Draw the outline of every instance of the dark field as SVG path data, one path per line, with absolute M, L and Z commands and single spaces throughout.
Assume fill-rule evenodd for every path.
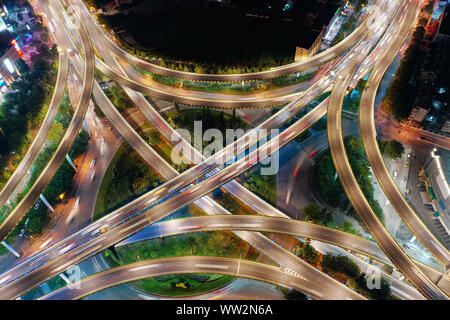
M 287 21 L 280 18 L 261 18 L 246 16 L 244 12 L 224 8 L 178 7 L 158 7 L 157 1 L 142 1 L 136 6 L 132 8 L 128 15 L 120 14 L 108 17 L 109 24 L 114 27 L 124 40 L 129 34 L 136 42 L 149 50 L 151 54 L 173 60 L 201 63 L 212 63 L 226 65 L 247 65 L 272 64 L 276 65 L 293 61 L 296 45 L 306 31 L 297 20 Z

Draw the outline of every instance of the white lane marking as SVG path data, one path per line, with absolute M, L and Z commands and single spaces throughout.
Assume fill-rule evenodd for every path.
M 200 268 L 204 268 L 221 269 L 229 269 L 229 267 L 224 265 L 205 264 L 196 264 L 195 266 Z
M 155 264 L 151 265 L 147 265 L 143 266 L 135 267 L 129 270 L 132 271 L 136 271 L 145 269 L 150 268 L 158 267 L 162 264 Z

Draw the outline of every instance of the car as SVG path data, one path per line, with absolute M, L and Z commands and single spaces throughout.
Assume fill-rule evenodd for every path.
M 406 189 L 406 194 L 409 195 L 410 193 L 410 189 Z
M 101 234 L 103 234 L 109 229 L 105 226 L 103 227 L 101 227 L 99 231 L 100 231 Z
M 396 178 L 398 174 L 398 172 L 396 171 L 393 172 L 393 177 Z
M 409 162 L 407 160 L 404 164 L 404 167 L 408 168 L 407 167 L 409 166 Z

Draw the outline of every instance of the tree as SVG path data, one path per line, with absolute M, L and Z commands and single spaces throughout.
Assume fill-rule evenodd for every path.
M 315 202 L 311 203 L 307 206 L 303 208 L 303 216 L 305 220 L 315 220 L 320 218 L 320 213 L 321 209 Z
M 356 85 L 355 88 L 359 93 L 362 93 L 365 87 L 367 81 L 362 79 L 360 79 Z
M 412 110 L 413 104 L 418 92 L 412 84 L 416 81 L 417 73 L 415 70 L 420 70 L 425 58 L 425 54 L 421 47 L 421 43 L 425 30 L 421 25 L 414 30 L 409 46 L 404 54 L 394 79 L 391 83 L 386 92 L 386 96 L 383 100 L 382 105 L 383 110 L 390 114 L 398 121 L 400 121 L 407 118 Z
M 138 178 L 134 180 L 132 184 L 133 192 L 137 195 L 144 193 L 147 189 L 147 181 L 143 178 Z
M 41 40 L 41 41 L 46 42 L 50 41 L 49 40 L 49 36 L 47 32 L 42 32 L 40 36 Z
M 64 128 L 62 124 L 63 123 L 58 122 L 53 124 L 48 135 L 48 139 L 53 143 L 57 143 L 62 136 L 64 132 Z
M 331 211 L 330 211 L 326 208 L 322 208 L 315 203 L 314 202 L 307 205 L 309 206 L 304 207 L 302 211 L 303 215 L 303 219 L 304 221 L 308 221 L 310 220 L 316 223 L 322 224 L 326 224 L 330 222 L 333 222 L 333 217 Z
M 295 254 L 298 256 L 304 259 L 309 263 L 312 264 L 316 264 L 318 259 L 318 255 L 317 252 L 314 247 L 308 243 L 303 246 L 304 247 L 297 246 Z
M 382 139 L 379 143 L 380 149 L 383 155 L 390 159 L 397 159 L 401 157 L 404 151 L 404 149 L 403 145 L 399 142 L 395 140 L 383 141 Z
M 330 253 L 325 254 L 321 264 L 324 270 L 328 272 L 335 273 L 341 273 L 345 275 L 351 279 L 355 279 L 359 276 L 360 272 L 358 265 L 346 256 L 339 255 L 335 255 Z
M 31 234 L 40 234 L 42 231 L 44 227 L 49 221 L 50 219 L 47 212 L 46 208 L 44 204 L 40 202 L 38 206 L 31 209 L 29 211 L 26 216 L 29 221 L 29 222 L 26 228 Z
M 365 275 L 366 274 L 362 273 L 353 279 L 352 278 L 352 283 L 354 283 L 354 288 L 359 292 L 364 294 L 370 298 L 376 300 L 386 300 L 390 298 L 391 291 L 390 288 L 390 284 L 382 277 L 379 279 L 374 279 L 375 281 L 380 283 L 380 287 L 371 289 L 368 288 L 368 280 Z M 373 279 L 369 280 L 372 281 Z
M 283 291 L 284 297 L 285 295 L 286 300 L 307 300 L 307 298 L 301 291 L 294 289 L 291 290 L 285 289 Z
M 16 63 L 16 66 L 20 74 L 23 74 L 30 71 L 30 69 L 28 65 L 27 65 L 23 59 L 19 59 Z
M 380 282 L 380 288 L 369 289 L 369 295 L 372 299 L 379 300 L 385 300 L 389 298 L 391 293 L 389 284 L 385 279 L 381 277 Z
M 90 138 L 89 134 L 84 130 L 82 130 L 79 135 L 75 140 L 69 152 L 70 156 L 75 158 L 86 151 L 87 149 Z
M 155 130 L 151 130 L 148 135 L 148 143 L 152 146 L 154 146 L 160 143 L 161 142 L 161 138 L 159 133 Z
M 222 200 L 224 198 L 224 194 L 221 188 L 218 188 L 214 190 L 213 189 L 212 194 L 214 199 Z
M 346 221 L 341 225 L 339 227 L 338 225 L 337 229 L 348 233 L 354 234 L 359 236 L 360 235 L 358 231 L 353 228 L 353 226 L 350 222 Z

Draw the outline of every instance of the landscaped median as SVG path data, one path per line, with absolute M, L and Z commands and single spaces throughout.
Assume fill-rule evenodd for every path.
M 238 82 L 206 82 L 183 80 L 162 76 L 163 75 L 154 74 L 140 68 L 136 68 L 137 70 L 145 75 L 152 80 L 168 86 L 190 90 L 215 93 L 236 94 L 254 94 L 269 90 L 272 90 L 288 86 L 297 85 L 305 83 L 310 80 L 316 75 L 316 71 L 306 71 L 291 75 L 265 80 L 248 81 L 244 83 Z
M 158 238 L 134 243 L 116 248 L 119 260 L 110 252 L 106 251 L 104 255 L 108 262 L 112 265 L 123 265 L 138 261 L 160 258 L 180 256 L 198 255 L 203 256 L 219 256 L 233 258 L 242 258 L 254 260 L 258 257 L 259 252 L 255 250 L 247 243 L 240 239 L 231 232 L 227 231 L 213 231 L 209 232 L 205 232 L 185 234 L 163 238 Z M 226 275 L 212 274 L 192 274 L 180 275 L 174 274 L 144 279 L 133 282 L 132 285 L 148 293 L 153 294 L 167 296 L 187 296 L 204 293 L 224 286 L 232 281 L 234 277 Z
M 367 298 L 378 300 L 390 300 L 399 299 L 391 293 L 389 284 L 384 278 L 374 279 L 368 279 L 368 276 L 360 270 L 359 266 L 349 258 L 343 255 L 337 255 L 329 253 L 325 254 L 325 255 L 315 250 L 315 248 L 307 242 L 306 243 L 302 242 L 295 248 L 294 253 L 301 259 L 328 274 L 335 279 L 361 294 Z M 372 287 L 368 284 L 373 282 L 375 288 L 370 288 Z M 377 281 L 379 281 L 379 288 L 376 287 Z

